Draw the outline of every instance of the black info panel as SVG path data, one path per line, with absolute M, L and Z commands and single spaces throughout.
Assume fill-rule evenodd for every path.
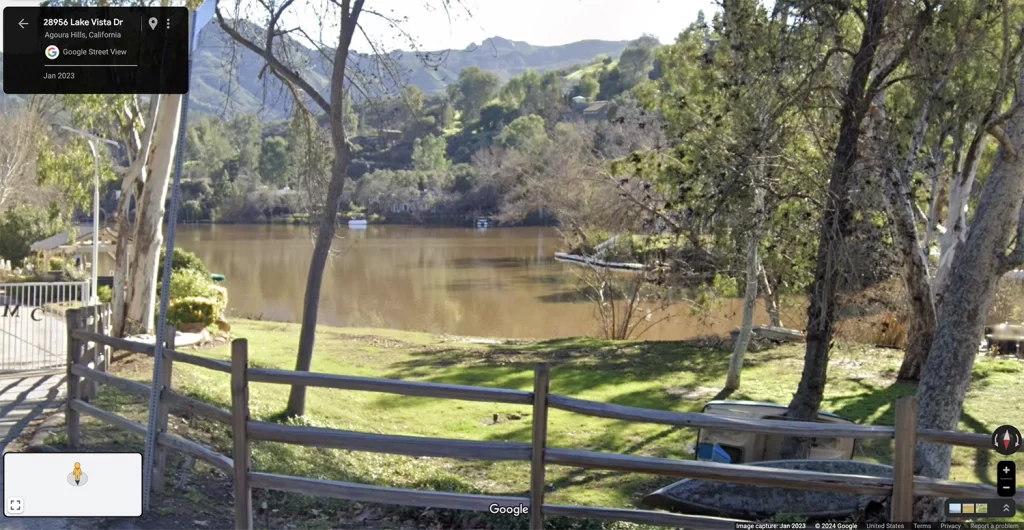
M 189 17 L 185 7 L 6 7 L 3 11 L 4 36 L 3 87 L 6 94 L 185 94 L 188 90 Z

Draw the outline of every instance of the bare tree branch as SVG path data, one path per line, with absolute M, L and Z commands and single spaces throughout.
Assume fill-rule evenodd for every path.
M 266 50 L 244 36 L 229 24 L 224 18 L 218 4 L 215 9 L 215 15 L 221 28 L 234 40 L 265 59 L 271 66 L 272 72 L 293 83 L 302 90 L 327 114 L 331 114 L 331 106 L 325 98 L 311 85 L 296 72 L 284 64 L 277 58 L 271 55 L 267 55 Z

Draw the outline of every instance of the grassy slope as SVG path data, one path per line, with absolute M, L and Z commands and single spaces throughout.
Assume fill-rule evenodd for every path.
M 599 75 L 602 70 L 606 68 L 610 70 L 616 66 L 618 61 L 616 60 L 606 66 L 603 64 L 592 64 L 568 74 L 564 79 L 571 81 L 577 81 L 587 74 Z
M 598 401 L 665 410 L 697 411 L 722 388 L 729 353 L 666 342 L 609 342 L 583 339 L 556 340 L 520 345 L 493 346 L 467 343 L 427 334 L 387 330 L 320 328 L 313 371 L 530 390 L 532 383 L 532 362 L 543 360 L 552 363 L 551 392 Z M 530 442 L 530 407 L 396 396 L 374 393 L 311 389 L 308 398 L 308 417 L 303 423 L 358 431 L 481 440 Z M 521 495 L 528 491 L 528 462 L 490 463 L 414 458 L 259 444 L 253 454 L 255 470 L 418 488 Z M 900 358 L 899 351 L 855 346 L 839 346 L 833 353 L 823 408 L 862 423 L 892 424 L 895 397 L 913 393 L 913 386 L 892 383 Z M 549 445 L 691 460 L 694 430 L 593 418 L 559 411 L 550 411 Z M 549 466 L 550 502 L 632 507 L 645 494 L 673 480 L 655 477 Z M 1018 361 L 979 358 L 959 429 L 987 433 L 1000 424 L 1024 424 L 1024 409 L 1006 407 L 1006 398 L 1018 387 L 1024 368 Z M 799 344 L 748 355 L 741 390 L 728 398 L 786 402 L 798 383 L 803 352 Z M 256 367 L 293 368 L 299 326 L 269 322 L 235 321 L 233 334 L 249 340 L 250 362 Z M 180 364 L 174 368 L 174 385 L 184 392 L 230 408 L 228 375 Z M 959 448 L 955 452 L 951 479 L 993 484 L 996 454 Z M 276 385 L 253 384 L 250 389 L 253 418 L 276 421 L 286 402 L 288 388 Z M 890 464 L 891 443 L 861 443 L 855 457 Z M 229 430 L 207 426 L 202 432 L 187 433 L 230 454 Z M 144 381 L 149 378 L 150 362 L 137 356 L 120 366 L 121 375 Z M 200 352 L 210 357 L 228 359 L 227 346 Z M 307 510 L 312 507 L 292 498 L 285 509 Z M 120 398 L 107 397 L 103 406 L 125 406 Z

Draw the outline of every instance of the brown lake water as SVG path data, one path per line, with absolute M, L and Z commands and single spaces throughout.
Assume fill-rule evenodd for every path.
M 363 231 L 340 228 L 333 248 L 339 252 L 325 271 L 318 323 L 328 326 L 377 327 L 472 336 L 538 339 L 600 335 L 593 303 L 576 297 L 574 266 L 554 261 L 554 252 L 562 250 L 562 241 L 556 230 L 549 228 L 500 228 L 488 230 L 397 226 L 371 226 Z M 175 244 L 200 256 L 212 272 L 224 274 L 229 292 L 229 315 L 299 323 L 312 246 L 308 228 L 299 226 L 239 225 L 179 225 Z M 739 325 L 741 300 L 726 300 L 709 315 L 694 317 L 687 306 L 672 308 L 670 320 L 655 325 L 640 338 L 652 340 L 684 339 L 711 334 L 724 334 Z M 759 306 L 755 324 L 767 324 L 763 308 Z

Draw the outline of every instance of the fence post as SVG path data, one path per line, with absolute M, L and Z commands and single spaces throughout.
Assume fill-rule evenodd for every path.
M 161 368 L 161 382 L 155 391 L 160 393 L 157 399 L 156 439 L 157 443 L 154 448 L 154 465 L 152 486 L 155 493 L 163 493 L 165 484 L 165 472 L 168 448 L 159 444 L 160 435 L 167 433 L 169 408 L 165 396 L 165 392 L 171 389 L 173 361 L 168 352 L 174 350 L 175 344 L 176 328 L 172 325 L 167 325 L 165 329 L 165 344 L 163 364 Z
M 70 309 L 65 312 L 67 339 L 67 399 L 66 420 L 69 448 L 77 448 L 80 444 L 80 414 L 71 407 L 72 402 L 80 397 L 79 392 L 80 378 L 72 373 L 72 367 L 80 361 L 79 341 L 71 335 L 78 327 L 80 309 Z
M 543 506 L 544 502 L 545 476 L 545 465 L 544 460 L 546 443 L 549 379 L 549 365 L 541 363 L 535 366 L 535 375 L 533 399 L 532 451 L 531 458 L 530 519 L 530 526 L 532 530 L 544 530 Z
M 248 359 L 246 339 L 235 339 L 232 343 L 232 374 L 231 378 L 234 491 L 235 515 L 235 528 L 239 530 L 251 530 L 253 526 L 252 499 L 249 477 L 251 462 L 250 446 L 247 436 L 247 424 L 249 420 L 248 385 L 247 379 Z
M 80 327 L 87 331 L 98 332 L 99 312 L 99 306 L 85 306 L 82 310 Z M 85 348 L 80 361 L 88 368 L 98 370 L 101 344 L 93 340 L 91 348 Z M 86 380 L 82 392 L 83 396 L 82 399 L 87 402 L 92 400 L 96 395 L 98 388 L 98 383 L 94 380 Z
M 111 305 L 108 303 L 100 305 L 100 316 L 98 333 L 109 336 L 110 330 Z M 101 351 L 97 354 L 101 357 L 97 362 L 97 370 L 104 372 L 108 372 L 111 351 L 110 347 L 106 345 L 100 345 Z
M 918 404 L 916 396 L 905 396 L 899 398 L 896 403 L 895 438 L 895 445 L 893 469 L 893 493 L 891 501 L 891 522 L 909 522 L 913 520 L 914 499 L 913 488 L 915 457 L 914 453 L 917 439 Z

